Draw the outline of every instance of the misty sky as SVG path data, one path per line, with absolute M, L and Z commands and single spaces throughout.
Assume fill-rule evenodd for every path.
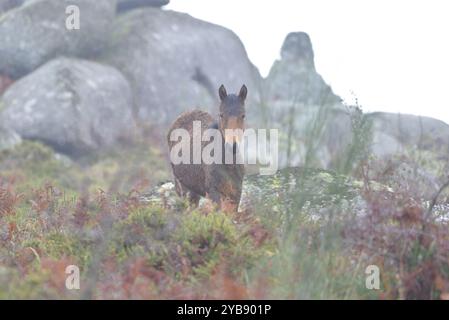
M 315 62 L 318 71 L 335 92 L 349 102 L 354 102 L 353 93 L 357 98 L 365 111 L 383 111 L 407 113 L 430 116 L 449 122 L 449 1 L 441 0 L 379 0 L 373 1 L 345 0 L 172 0 L 166 8 L 188 13 L 195 17 L 221 25 L 231 29 L 241 38 L 253 63 L 258 67 L 263 76 L 267 74 L 274 60 L 278 58 L 281 45 L 287 33 L 294 31 L 306 31 L 311 37 L 315 53 Z

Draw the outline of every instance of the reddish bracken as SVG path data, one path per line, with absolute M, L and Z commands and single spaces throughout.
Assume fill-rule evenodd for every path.
M 433 208 L 425 208 L 418 200 L 419 190 L 408 189 L 400 189 L 393 192 L 372 190 L 369 185 L 365 183 L 364 199 L 367 205 L 367 209 L 364 215 L 353 219 L 352 223 L 346 226 L 343 235 L 349 247 L 361 257 L 367 257 L 366 263 L 377 265 L 381 269 L 383 289 L 379 297 L 383 299 L 445 299 L 449 297 L 449 245 L 449 231 L 447 222 L 436 219 L 434 215 L 428 214 Z M 419 188 L 419 184 L 410 181 L 410 185 L 415 185 Z M 365 182 L 369 180 L 364 177 Z
M 0 217 L 2 216 L 11 215 L 15 214 L 15 208 L 16 206 L 23 197 L 23 195 L 15 193 L 13 189 L 13 183 L 9 181 L 3 184 L 1 180 L 0 181 Z

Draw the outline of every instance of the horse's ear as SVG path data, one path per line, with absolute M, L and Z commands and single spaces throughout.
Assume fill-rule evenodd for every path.
M 223 84 L 222 84 L 219 89 L 219 96 L 221 100 L 224 100 L 227 96 L 227 92 Z
M 243 85 L 240 90 L 239 94 L 240 100 L 241 98 L 243 102 L 246 99 L 248 91 L 246 85 Z

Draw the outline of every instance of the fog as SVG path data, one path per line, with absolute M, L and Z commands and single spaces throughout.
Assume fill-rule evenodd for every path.
M 193 0 L 187 1 L 173 0 L 166 8 L 189 13 L 195 17 L 227 27 L 235 31 L 244 43 L 251 60 L 259 69 L 262 75 L 267 75 L 274 60 L 278 57 L 280 48 L 287 33 L 294 31 L 305 31 L 310 35 L 313 43 L 317 70 L 336 93 L 348 101 L 353 102 L 355 96 L 366 111 L 382 111 L 406 113 L 435 117 L 449 123 L 449 97 L 446 93 L 449 73 L 449 35 L 448 4 L 443 1 L 389 1 L 385 0 L 366 2 L 352 0 L 334 1 L 281 0 L 275 1 L 261 0 Z

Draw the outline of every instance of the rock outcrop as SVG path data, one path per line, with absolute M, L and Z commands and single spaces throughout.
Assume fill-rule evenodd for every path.
M 60 152 L 74 156 L 78 156 L 97 149 L 110 146 L 129 135 L 134 128 L 134 124 L 131 107 L 132 103 L 131 89 L 127 81 L 120 72 L 113 68 L 89 61 L 65 58 L 59 58 L 46 64 L 31 74 L 14 83 L 5 93 L 1 101 L 0 124 L 16 132 L 23 138 L 42 141 L 50 145 Z
M 443 122 L 435 119 L 410 115 L 402 115 L 386 113 L 359 114 L 356 108 L 343 105 L 340 99 L 324 81 L 316 71 L 314 61 L 314 54 L 309 36 L 301 31 L 287 35 L 281 50 L 281 59 L 275 62 L 265 82 L 264 104 L 268 109 L 260 114 L 265 118 L 258 120 L 272 128 L 280 129 L 281 147 L 279 163 L 281 167 L 303 165 L 305 164 L 325 168 L 335 168 L 341 154 L 349 150 L 354 142 L 361 143 L 360 138 L 366 134 L 365 141 L 368 145 L 368 151 L 379 158 L 384 159 L 404 152 L 411 149 L 429 150 L 438 148 L 444 153 L 449 152 L 449 126 Z M 365 125 L 354 128 L 363 120 Z
M 1 15 L 6 12 L 17 7 L 21 6 L 26 0 L 4 0 L 0 1 L 0 15 Z
M 168 4 L 170 0 L 118 0 L 117 7 L 117 11 L 121 13 L 121 12 L 125 12 L 134 9 L 142 7 L 161 7 Z
M 395 149 L 400 152 L 407 146 L 425 150 L 438 149 L 444 153 L 449 153 L 449 125 L 442 121 L 427 117 L 404 114 L 396 114 L 381 112 L 370 113 L 369 117 L 373 122 L 374 132 L 379 135 L 374 147 L 378 149 L 379 154 L 391 155 Z M 382 141 L 385 136 L 391 137 L 391 141 Z M 385 151 L 391 150 L 390 153 Z
M 260 76 L 258 72 L 249 60 L 243 44 L 233 32 L 225 28 L 193 18 L 186 14 L 152 8 L 145 8 L 131 11 L 119 17 L 113 26 L 110 45 L 102 61 L 110 64 L 122 71 L 132 84 L 135 106 L 139 120 L 149 123 L 167 125 L 180 113 L 187 110 L 197 108 L 216 111 L 218 106 L 217 89 L 223 83 L 232 92 L 237 92 L 243 83 L 247 85 L 249 92 L 249 105 L 258 100 Z
M 269 74 L 264 81 L 264 90 L 262 110 L 259 114 L 258 122 L 280 130 L 281 148 L 279 156 L 279 163 L 281 167 L 304 165 L 307 161 L 309 165 L 325 168 L 333 167 L 331 163 L 335 153 L 347 147 L 351 139 L 351 131 L 350 120 L 347 110 L 341 103 L 341 98 L 334 94 L 331 88 L 315 70 L 314 54 L 310 38 L 305 32 L 295 32 L 287 35 L 281 50 L 281 59 L 274 62 Z
M 116 0 L 33 0 L 16 9 L 8 11 L 0 17 L 0 74 L 4 74 L 16 79 L 26 75 L 53 58 L 63 55 L 77 57 L 90 57 L 101 52 L 103 44 L 115 16 L 116 8 Z M 70 5 L 77 5 L 80 11 L 80 30 L 68 30 L 66 26 L 66 8 Z
M 442 155 L 449 153 L 449 125 L 430 118 L 382 113 L 365 114 L 363 119 L 370 123 L 356 131 L 357 113 L 345 106 L 316 70 L 312 42 L 305 32 L 296 32 L 288 34 L 281 49 L 280 59 L 275 61 L 267 78 L 263 79 L 248 58 L 244 46 L 236 34 L 226 28 L 196 19 L 186 14 L 159 9 L 170 0 L 2 0 L 0 4 L 0 95 L 0 120 L 4 129 L 3 137 L 19 134 L 23 138 L 40 140 L 67 154 L 80 155 L 115 143 L 135 128 L 135 121 L 164 130 L 181 112 L 197 108 L 216 114 L 218 107 L 217 89 L 222 83 L 232 92 L 237 92 L 243 83 L 248 87 L 247 111 L 249 127 L 279 128 L 280 138 L 279 166 L 283 167 L 303 165 L 332 169 L 339 167 L 338 161 L 369 128 L 369 152 L 383 159 L 411 150 L 435 150 Z M 70 5 L 78 5 L 81 15 L 81 30 L 68 30 L 66 26 L 66 8 Z
M 324 81 L 320 75 L 316 72 L 314 60 L 314 54 L 311 41 L 308 35 L 304 32 L 288 33 L 281 50 L 281 59 L 275 61 L 265 82 L 265 86 L 267 91 L 266 96 L 267 100 L 271 103 L 275 102 L 281 105 L 284 103 L 292 104 L 293 103 L 304 106 L 323 105 L 332 105 L 340 102 L 341 100 Z

